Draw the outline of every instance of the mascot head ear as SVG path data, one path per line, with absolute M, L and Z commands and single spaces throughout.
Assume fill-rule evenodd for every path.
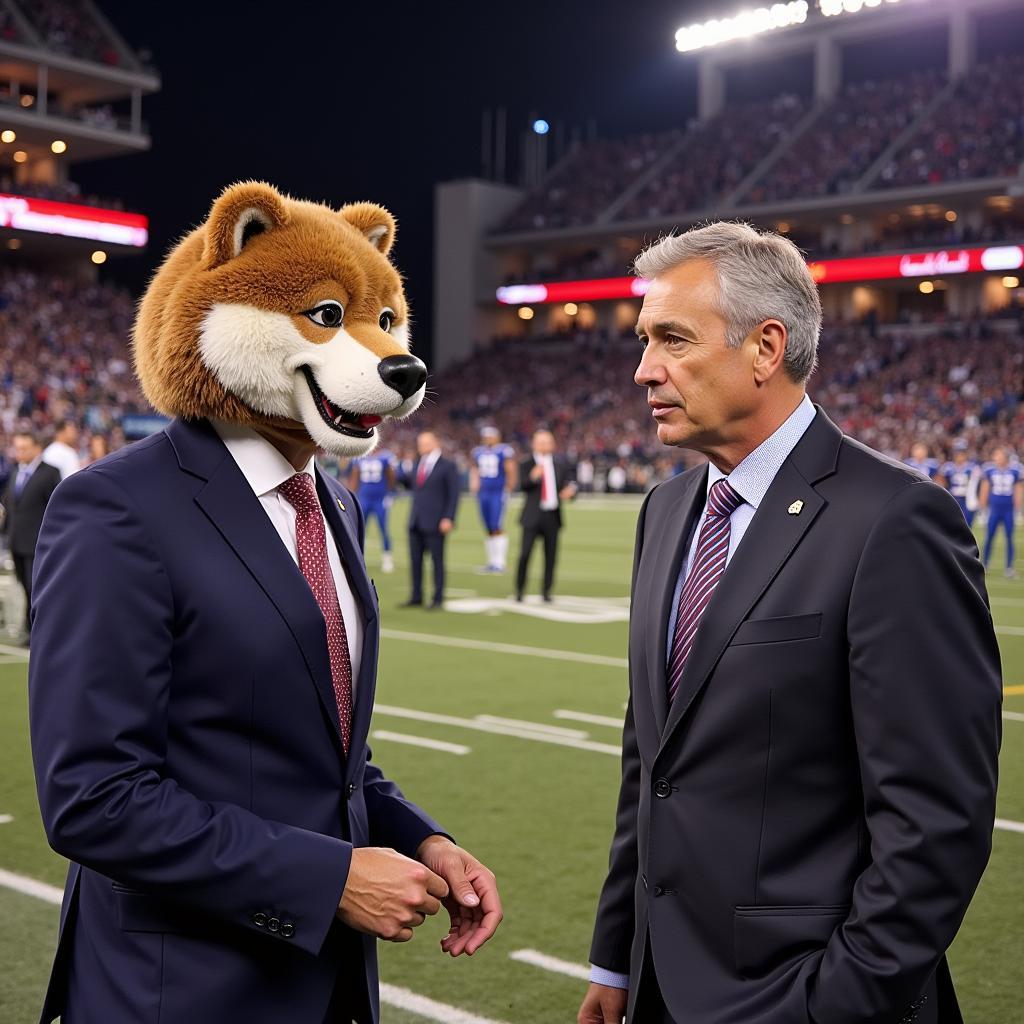
M 340 215 L 351 224 L 373 244 L 382 254 L 387 255 L 393 244 L 396 232 L 396 221 L 392 214 L 381 206 L 367 202 L 346 204 L 339 211 Z
M 238 256 L 249 241 L 257 235 L 284 226 L 288 221 L 288 214 L 282 195 L 269 185 L 261 182 L 244 182 L 230 186 L 215 200 L 205 225 L 204 261 L 210 270 Z

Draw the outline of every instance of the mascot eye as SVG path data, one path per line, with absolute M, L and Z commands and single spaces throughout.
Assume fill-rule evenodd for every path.
M 339 327 L 342 323 L 344 315 L 344 309 L 341 304 L 333 301 L 321 303 L 312 309 L 307 311 L 303 314 L 314 323 L 320 326 L 331 328 Z
M 382 330 L 386 332 L 390 332 L 395 318 L 395 312 L 389 308 L 385 308 L 381 313 L 379 319 L 379 325 Z

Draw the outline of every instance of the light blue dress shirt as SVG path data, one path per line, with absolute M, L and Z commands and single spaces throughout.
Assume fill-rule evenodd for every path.
M 707 511 L 707 498 L 714 483 L 726 478 L 743 500 L 730 516 L 730 537 L 726 566 L 730 561 L 778 472 L 816 416 L 816 409 L 806 394 L 800 404 L 784 423 L 726 476 L 712 462 L 709 467 L 704 506 L 697 522 L 702 525 Z M 680 596 L 697 548 L 700 532 L 698 525 L 681 566 L 670 611 L 666 656 L 666 665 L 670 659 Z M 590 980 L 601 985 L 627 989 L 629 977 L 592 964 Z

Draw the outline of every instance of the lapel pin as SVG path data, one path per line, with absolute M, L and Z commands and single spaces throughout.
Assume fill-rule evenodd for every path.
M 337 503 L 339 507 L 342 511 L 346 511 L 346 507 L 345 506 L 340 498 L 338 498 Z
M 802 500 L 797 500 L 790 505 L 787 512 L 791 515 L 799 515 L 801 512 L 804 504 Z

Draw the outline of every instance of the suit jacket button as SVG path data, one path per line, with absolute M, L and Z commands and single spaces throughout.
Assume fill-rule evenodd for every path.
M 266 926 L 268 931 L 275 934 L 281 929 L 281 923 L 279 919 L 275 917 L 270 917 L 266 924 Z
M 288 939 L 292 938 L 295 933 L 294 925 L 289 922 L 281 924 L 280 934 L 283 938 Z
M 252 915 L 251 922 L 255 927 L 262 928 L 267 925 L 267 915 L 257 912 Z
M 356 786 L 354 783 L 350 783 L 348 787 L 348 793 L 349 797 L 353 796 L 356 791 Z
M 654 792 L 656 797 L 660 799 L 666 799 L 671 795 L 672 787 L 666 779 L 660 778 L 654 783 Z

